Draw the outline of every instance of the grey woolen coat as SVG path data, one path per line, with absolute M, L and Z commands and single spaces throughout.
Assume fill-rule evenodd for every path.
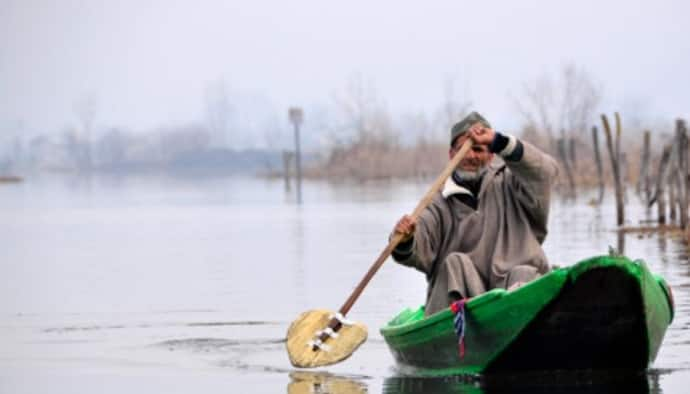
M 471 192 L 460 186 L 450 177 L 443 188 L 419 217 L 412 240 L 398 246 L 392 256 L 401 264 L 415 268 L 427 275 L 428 286 L 425 314 L 429 315 L 448 307 L 451 297 L 471 297 L 497 287 L 508 288 L 512 283 L 529 281 L 548 271 L 549 267 L 541 245 L 546 237 L 551 185 L 558 172 L 557 164 L 551 157 L 529 144 L 522 142 L 524 149 L 522 157 L 516 161 L 502 160 L 497 157 L 492 161 L 479 189 L 477 210 L 459 201 L 458 194 Z

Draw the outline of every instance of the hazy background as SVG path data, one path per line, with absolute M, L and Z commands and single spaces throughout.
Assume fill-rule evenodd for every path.
M 689 116 L 686 96 L 690 85 L 690 28 L 686 21 L 690 6 L 684 1 L 473 2 L 467 1 L 416 2 L 386 1 L 349 1 L 341 5 L 312 1 L 197 1 L 0 1 L 0 129 L 3 140 L 49 134 L 80 126 L 85 107 L 92 107 L 92 124 L 95 135 L 111 128 L 141 133 L 164 127 L 208 123 L 208 98 L 223 87 L 229 107 L 227 144 L 235 148 L 288 146 L 291 142 L 286 107 L 300 104 L 305 110 L 304 138 L 307 149 L 320 149 L 325 128 L 336 116 L 333 103 L 354 77 L 369 85 L 394 119 L 435 111 L 451 85 L 502 130 L 517 130 L 522 122 L 511 97 L 518 96 L 524 84 L 569 62 L 585 69 L 602 88 L 602 110 L 617 110 L 649 121 Z
M 302 310 L 339 306 L 381 250 L 400 215 L 410 211 L 447 160 L 448 128 L 473 108 L 487 117 L 497 130 L 513 133 L 555 156 L 562 168 L 552 203 L 549 237 L 543 246 L 552 263 L 565 266 L 616 247 L 632 258 L 642 258 L 673 287 L 678 312 L 655 363 L 636 392 L 682 392 L 690 378 L 690 265 L 687 243 L 680 232 L 616 233 L 613 193 L 590 188 L 610 181 L 610 168 L 599 114 L 620 111 L 623 127 L 621 149 L 615 154 L 623 163 L 623 184 L 629 185 L 626 226 L 655 225 L 655 210 L 648 209 L 652 179 L 686 179 L 664 176 L 659 159 L 662 146 L 683 147 L 670 138 L 690 115 L 687 96 L 690 86 L 690 6 L 684 1 L 581 1 L 577 2 L 509 1 L 351 1 L 339 3 L 295 1 L 70 1 L 0 0 L 0 257 L 0 392 L 286 392 L 296 384 L 284 347 L 285 329 Z M 387 262 L 353 309 L 352 318 L 368 323 L 371 338 L 351 359 L 327 370 L 351 379 L 368 392 L 396 392 L 400 380 L 429 393 L 420 383 L 455 390 L 448 382 L 403 378 L 377 329 L 404 307 L 424 303 L 425 278 L 415 271 Z M 296 182 L 278 178 L 296 167 L 289 160 L 294 141 L 287 108 L 303 108 L 303 205 L 296 204 Z M 642 155 L 642 131 L 651 130 L 651 154 Z M 594 136 L 598 138 L 604 165 L 595 167 Z M 672 159 L 665 174 L 677 174 L 680 160 Z M 482 392 L 471 384 L 459 391 Z

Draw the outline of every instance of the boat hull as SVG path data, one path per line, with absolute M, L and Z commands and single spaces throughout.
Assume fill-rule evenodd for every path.
M 673 314 L 670 291 L 662 279 L 651 274 L 643 261 L 634 262 L 622 257 L 601 256 L 586 260 L 573 266 L 556 270 L 512 292 L 496 289 L 470 300 L 466 306 L 465 352 L 462 358 L 459 353 L 457 337 L 453 329 L 453 313 L 448 309 L 423 319 L 423 309 L 404 311 L 380 330 L 398 363 L 415 369 L 416 373 L 436 375 L 516 372 L 541 370 L 609 369 L 632 370 L 644 370 L 655 358 Z

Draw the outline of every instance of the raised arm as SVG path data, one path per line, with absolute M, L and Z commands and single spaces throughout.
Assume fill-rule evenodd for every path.
M 505 186 L 511 190 L 507 191 L 515 197 L 536 226 L 544 229 L 544 237 L 548 216 L 551 188 L 558 173 L 558 166 L 553 158 L 532 145 L 522 141 L 513 136 L 496 133 L 490 149 L 502 157 L 510 171 L 508 175 L 509 179 Z

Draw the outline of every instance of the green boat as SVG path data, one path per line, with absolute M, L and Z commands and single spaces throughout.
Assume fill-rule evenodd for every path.
M 449 308 L 424 318 L 424 308 L 404 310 L 380 330 L 399 365 L 414 368 L 414 374 L 429 375 L 482 374 L 558 370 L 644 370 L 654 361 L 674 312 L 672 293 L 664 279 L 651 273 L 643 261 L 616 256 L 598 256 L 568 267 L 556 269 L 538 279 L 512 291 L 495 289 L 469 300 L 465 306 L 464 356 L 460 356 L 458 341 L 453 324 L 454 314 Z

